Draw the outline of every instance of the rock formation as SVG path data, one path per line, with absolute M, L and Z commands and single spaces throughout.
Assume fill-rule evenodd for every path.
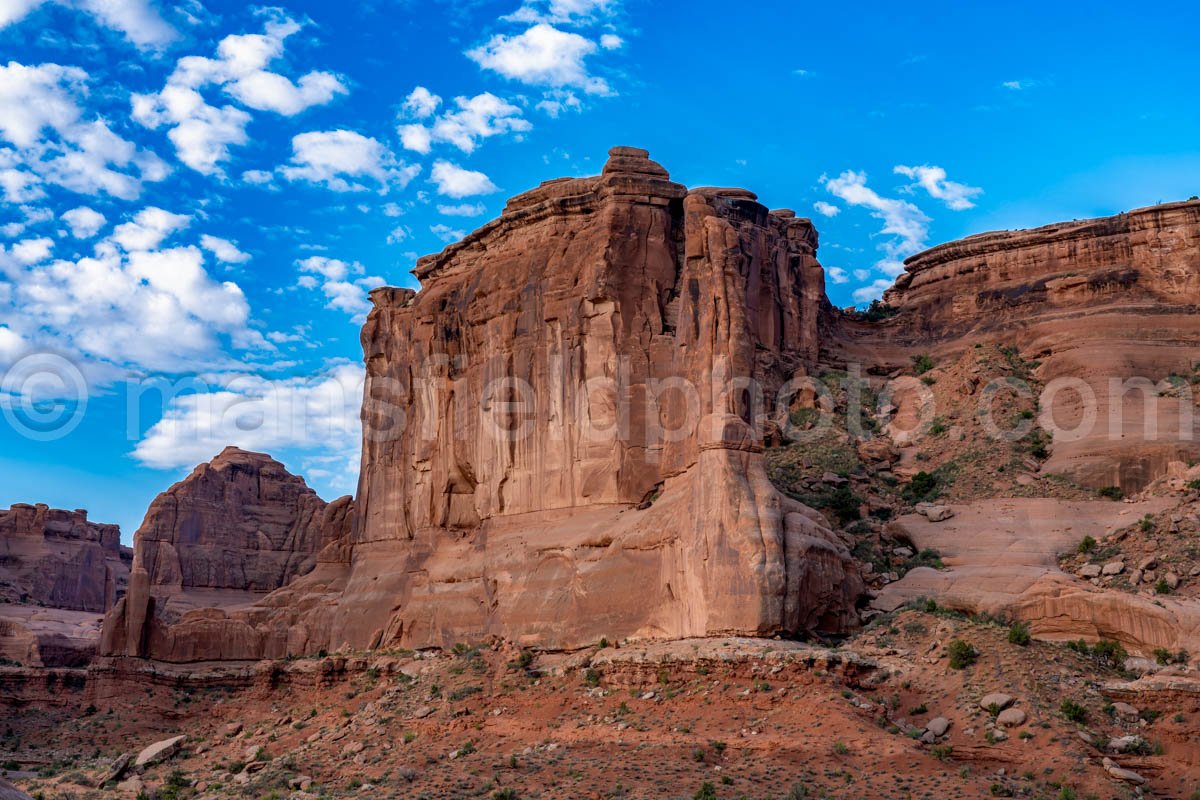
M 1043 384 L 1059 383 L 1047 411 L 1067 434 L 1057 438 L 1046 469 L 1094 487 L 1117 486 L 1128 492 L 1140 490 L 1167 471 L 1169 463 L 1200 458 L 1200 436 L 1196 436 L 1191 385 L 1198 364 L 1200 276 L 1200 202 L 1190 201 L 1145 208 L 1107 218 L 1051 225 L 1039 229 L 981 234 L 939 246 L 907 259 L 905 272 L 884 298 L 899 314 L 866 330 L 850 325 L 840 343 L 844 357 L 867 364 L 906 364 L 912 354 L 925 352 L 946 359 L 980 342 L 995 342 L 1016 348 L 1040 362 L 1036 374 Z M 1081 393 L 1070 387 L 1080 382 L 1095 396 L 1095 419 L 1089 421 Z
M 379 289 L 362 337 L 367 368 L 363 467 L 356 506 L 357 526 L 343 557 L 235 616 L 197 611 L 183 621 L 225 640 L 224 650 L 178 648 L 179 630 L 142 635 L 143 613 L 129 613 L 122 630 L 105 631 L 108 650 L 167 659 L 247 658 L 348 647 L 446 645 L 498 635 L 545 647 L 578 647 L 605 637 L 682 637 L 726 633 L 844 632 L 854 625 L 862 584 L 846 547 L 820 515 L 773 488 L 762 465 L 762 414 L 783 382 L 815 365 L 828 306 L 813 225 L 789 211 L 770 212 L 745 190 L 707 188 L 688 191 L 641 150 L 617 147 L 599 177 L 553 181 L 511 200 L 502 217 L 416 267 L 424 290 Z
M 269 456 L 229 447 L 209 463 L 199 465 L 189 476 L 155 498 L 135 536 L 135 552 L 127 596 L 109 613 L 100 650 L 106 654 L 154 655 L 165 660 L 197 660 L 214 654 L 219 657 L 228 634 L 221 626 L 227 612 L 250 604 L 313 570 L 325 549 L 340 555 L 337 544 L 348 537 L 354 505 L 348 497 L 327 504 L 297 476 Z
M 69 511 L 49 508 L 45 505 L 18 504 L 0 513 L 0 657 L 16 662 L 52 666 L 81 663 L 89 659 L 98 635 L 98 617 L 108 610 L 125 591 L 133 552 L 121 546 L 119 526 L 90 522 L 84 510 Z
M 377 288 L 362 337 L 366 367 L 363 460 L 357 498 L 325 508 L 321 522 L 303 492 L 270 495 L 290 515 L 282 526 L 235 475 L 245 456 L 224 455 L 229 475 L 193 474 L 195 522 L 181 521 L 175 499 L 156 504 L 143 528 L 129 597 L 106 623 L 103 651 L 174 661 L 263 658 L 349 648 L 445 646 L 497 636 L 544 648 L 575 648 L 601 639 L 845 632 L 855 626 L 864 586 L 843 534 L 834 534 L 820 514 L 775 489 L 763 468 L 763 444 L 777 435 L 778 420 L 766 414 L 786 383 L 831 365 L 861 364 L 865 376 L 893 375 L 919 352 L 948 360 L 980 343 L 1000 344 L 1023 357 L 1043 386 L 1064 378 L 1097 394 L 1099 423 L 1082 436 L 1056 438 L 1042 467 L 1093 487 L 1142 488 L 1187 455 L 1196 455 L 1188 393 L 1200 323 L 1194 312 L 1200 259 L 1200 202 L 1178 203 L 1095 221 L 977 236 L 914 256 L 886 299 L 895 314 L 879 322 L 837 313 L 825 297 L 815 229 L 788 210 L 768 211 L 745 189 L 685 188 L 639 149 L 615 147 L 600 176 L 550 181 L 511 200 L 501 217 L 415 267 L 423 289 Z M 1079 391 L 1057 393 L 1040 413 L 1069 431 L 1086 416 Z M 1107 380 L 1140 376 L 1163 383 L 1158 397 L 1109 391 Z M 202 602 L 214 593 L 274 590 L 252 603 Z M 222 514 L 249 507 L 252 521 L 231 528 Z M 1178 434 L 1155 438 L 1143 426 L 1150 417 Z M 1060 634 L 1072 626 L 1069 612 L 1053 611 Z M 987 607 L 1012 609 L 1020 590 Z M 884 450 L 913 445 L 893 437 Z M 268 517 L 277 527 L 256 533 Z
M 155 498 L 135 536 L 136 556 L 134 568 L 147 571 L 151 591 L 159 594 L 196 589 L 231 590 L 265 593 L 281 587 L 312 568 L 316 554 L 330 543 L 333 532 L 321 525 L 327 504 L 300 477 L 290 474 L 282 464 L 266 455 L 228 447 L 209 463 L 201 464 L 186 478 Z

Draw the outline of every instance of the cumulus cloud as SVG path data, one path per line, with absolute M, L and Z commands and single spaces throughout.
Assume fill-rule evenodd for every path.
M 239 264 L 248 262 L 252 258 L 249 254 L 242 251 L 232 242 L 226 239 L 210 235 L 204 233 L 200 240 L 201 247 L 212 254 L 219 262 L 230 264 Z
M 190 223 L 191 217 L 187 215 L 175 214 L 156 207 L 147 207 L 136 214 L 132 220 L 117 226 L 111 237 L 112 241 L 128 252 L 150 250 L 157 248 L 170 235 L 187 227 Z
M 355 192 L 370 190 L 362 179 L 370 179 L 382 195 L 394 186 L 404 187 L 421 171 L 419 166 L 406 164 L 395 157 L 387 147 L 375 139 L 347 130 L 335 130 L 303 133 L 292 138 L 293 154 L 290 165 L 281 168 L 281 174 L 290 181 L 305 181 L 322 185 L 339 192 Z
M 439 223 L 430 227 L 430 231 L 436 236 L 444 242 L 449 243 L 455 242 L 461 240 L 466 234 L 465 230 L 458 229 L 454 229 L 444 224 Z
M 876 263 L 876 269 L 893 278 L 903 272 L 903 259 L 924 249 L 931 220 L 915 204 L 900 199 L 883 197 L 867 185 L 867 173 L 847 170 L 835 178 L 823 178 L 822 181 L 829 192 L 850 205 L 869 208 L 872 215 L 883 222 L 882 234 L 889 237 L 879 248 L 885 252 L 885 258 Z
M 436 112 L 442 101 L 440 96 L 435 95 L 424 86 L 417 86 L 407 97 L 403 107 L 406 114 L 414 119 L 423 119 L 433 116 Z
M 93 17 L 99 24 L 124 34 L 125 38 L 138 47 L 158 49 L 175 40 L 179 35 L 172 26 L 165 22 L 153 4 L 147 0 L 55 0 L 56 4 L 83 11 Z M 0 28 L 22 20 L 33 10 L 45 4 L 46 0 L 0 0 Z
M 216 85 L 229 97 L 247 108 L 291 117 L 313 106 L 325 104 L 347 91 L 340 78 L 332 73 L 315 71 L 303 75 L 296 81 L 266 68 L 283 56 L 285 40 L 301 29 L 300 25 L 288 17 L 278 16 L 267 23 L 263 34 L 229 35 L 218 44 L 216 58 L 190 56 L 180 59 L 162 91 L 151 94 L 135 94 L 132 99 L 133 118 L 147 128 L 169 127 L 168 135 L 181 161 L 202 174 L 222 175 L 221 163 L 229 159 L 231 147 L 248 143 L 246 128 L 252 116 L 241 108 L 228 104 L 219 107 L 208 103 L 200 90 Z
M 845 269 L 838 267 L 825 267 L 825 273 L 834 284 L 844 284 L 848 282 L 850 278 Z
M 533 0 L 523 4 L 521 8 L 512 14 L 504 17 L 505 20 L 519 22 L 548 22 L 572 25 L 586 24 L 611 15 L 619 4 L 614 0 Z
M 451 205 L 441 204 L 437 205 L 437 212 L 445 216 L 468 217 L 475 217 L 480 216 L 487 212 L 484 203 L 471 204 L 467 203 Z
M 326 308 L 342 311 L 350 315 L 353 322 L 360 324 L 364 321 L 371 308 L 368 291 L 386 284 L 383 279 L 377 276 L 355 277 L 363 275 L 364 267 L 356 262 L 351 263 L 322 256 L 313 256 L 296 262 L 302 274 L 298 281 L 300 288 L 320 290 L 326 298 Z
M 88 239 L 93 237 L 99 232 L 106 222 L 104 215 L 88 207 L 81 206 L 64 212 L 60 217 L 67 225 L 72 236 L 77 239 Z
M 813 205 L 816 211 L 823 216 L 828 217 L 833 217 L 839 214 L 841 210 L 839 207 L 824 201 L 816 201 Z
M 433 165 L 431 178 L 437 189 L 438 194 L 456 199 L 471 196 L 494 193 L 499 189 L 484 173 L 465 169 L 448 161 L 440 160 Z
M 451 144 L 466 153 L 472 153 L 483 139 L 509 133 L 521 133 L 531 129 L 532 125 L 522 117 L 520 108 L 490 93 L 485 92 L 474 97 L 458 97 L 454 99 L 455 107 L 434 120 L 431 127 L 418 124 L 403 125 L 398 129 L 403 146 L 407 149 L 422 153 L 429 153 L 433 143 L 442 142 Z
M 886 290 L 889 289 L 893 282 L 891 279 L 882 278 L 876 280 L 869 284 L 858 288 L 852 292 L 852 296 L 857 303 L 867 303 L 881 298 Z
M 360 414 L 365 370 L 359 365 L 340 364 L 311 376 L 271 379 L 254 375 L 230 374 L 212 382 L 203 391 L 172 396 L 161 420 L 151 427 L 134 448 L 133 455 L 140 463 L 157 468 L 188 467 L 211 458 L 230 444 L 250 450 L 276 452 L 293 448 L 315 454 L 324 464 L 329 456 L 348 465 L 355 465 L 360 444 Z
M 573 87 L 594 95 L 610 95 L 614 93 L 605 79 L 589 74 L 585 60 L 598 50 L 596 43 L 580 34 L 561 30 L 546 22 L 540 22 L 518 35 L 497 34 L 484 44 L 466 52 L 467 56 L 484 68 L 495 72 L 509 79 L 533 86 L 556 88 Z
M 983 189 L 948 180 L 946 171 L 942 167 L 928 165 L 916 166 L 897 165 L 894 169 L 895 173 L 917 181 L 905 189 L 910 192 L 920 187 L 932 197 L 943 201 L 947 207 L 953 210 L 966 210 L 975 206 L 971 198 L 983 193 Z
M 143 182 L 163 180 L 169 170 L 155 154 L 143 150 L 113 132 L 102 118 L 87 119 L 76 99 L 87 95 L 89 75 L 79 68 L 50 64 L 28 66 L 10 61 L 7 66 L 0 66 L 0 140 L 12 146 L 0 148 L 0 181 L 8 202 L 27 202 L 44 196 L 43 184 L 53 184 L 80 194 L 107 194 L 123 199 L 134 199 L 140 194 Z
M 234 283 L 214 280 L 206 270 L 203 250 L 191 244 L 160 248 L 167 238 L 184 229 L 190 218 L 149 207 L 96 243 L 93 254 L 76 260 L 52 259 L 49 241 L 28 240 L 0 253 L 0 315 L 10 333 L 30 347 L 49 348 L 74 358 L 91 382 L 108 383 L 142 371 L 180 373 L 229 364 L 225 347 L 254 350 L 270 347 L 251 324 L 249 305 L 241 288 Z

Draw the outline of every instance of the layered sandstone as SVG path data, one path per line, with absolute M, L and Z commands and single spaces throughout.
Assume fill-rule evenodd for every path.
M 150 655 L 168 660 L 199 660 L 223 655 L 226 642 L 236 637 L 222 625 L 228 616 L 314 570 L 323 557 L 342 561 L 339 545 L 346 540 L 353 521 L 353 504 L 348 496 L 327 504 L 304 481 L 269 456 L 229 447 L 155 499 L 135 537 L 135 552 L 127 596 L 114 608 L 106 621 L 101 650 L 104 654 Z
M 228 645 L 183 653 L 178 626 L 144 634 L 145 614 L 128 615 L 123 652 L 169 659 L 244 658 L 385 645 L 440 646 L 496 635 L 543 647 L 570 648 L 607 638 L 846 631 L 854 625 L 862 583 L 846 547 L 818 513 L 782 495 L 767 479 L 762 456 L 763 409 L 784 381 L 816 365 L 822 321 L 829 314 L 813 225 L 788 211 L 769 211 L 744 189 L 686 189 L 639 149 L 615 148 L 600 177 L 553 181 L 511 200 L 502 217 L 417 266 L 422 292 L 390 288 L 372 292 L 374 307 L 362 334 L 367 371 L 363 462 L 352 542 L 315 573 L 239 613 L 196 611 L 183 621 Z
M 1191 385 L 1197 369 L 1200 340 L 1200 202 L 1190 201 L 1145 208 L 1106 218 L 1051 225 L 1032 230 L 986 233 L 939 246 L 908 259 L 905 272 L 884 298 L 900 312 L 879 326 L 845 325 L 839 347 L 844 357 L 866 363 L 904 365 L 915 352 L 946 359 L 982 341 L 1016 347 L 1024 357 L 1039 362 L 1035 373 L 1042 385 L 1062 387 L 1048 396 L 1043 418 L 1046 427 L 1060 428 L 1044 471 L 1065 475 L 1093 487 L 1118 486 L 1127 491 L 1139 490 L 1166 473 L 1169 463 L 1200 458 Z
M 0 516 L 0 657 L 22 663 L 52 666 L 84 663 L 94 651 L 99 629 L 99 619 L 125 592 L 133 552 L 121 546 L 119 526 L 89 521 L 85 510 L 61 510 L 42 505 L 16 504 Z

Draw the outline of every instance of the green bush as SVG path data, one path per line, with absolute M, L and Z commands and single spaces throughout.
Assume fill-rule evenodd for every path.
M 1090 535 L 1086 535 L 1080 542 L 1077 548 L 1077 552 L 1081 554 L 1085 554 L 1093 552 L 1095 550 L 1097 543 L 1095 539 Z
M 907 502 L 918 502 L 933 499 L 937 495 L 939 488 L 939 482 L 937 476 L 921 470 L 912 478 L 907 486 L 902 491 L 902 495 Z
M 949 660 L 949 664 L 951 668 L 960 670 L 972 665 L 977 661 L 979 654 L 977 650 L 971 645 L 963 640 L 955 639 L 950 642 L 947 648 Z
M 1109 486 L 1100 489 L 1097 493 L 1099 496 L 1116 501 L 1123 499 L 1124 496 L 1123 491 L 1119 486 Z
M 1070 699 L 1064 699 L 1060 706 L 1060 712 L 1067 720 L 1081 724 L 1085 722 L 1087 718 L 1087 712 L 1085 707 L 1078 703 Z
M 1010 627 L 1008 633 L 1008 641 L 1013 644 L 1019 646 L 1024 647 L 1030 644 L 1031 640 L 1031 636 L 1030 627 L 1028 623 L 1018 621 L 1013 623 Z
M 1155 593 L 1162 595 L 1170 594 L 1172 590 L 1165 578 L 1159 578 L 1155 584 Z
M 922 375 L 935 367 L 935 363 L 929 355 L 925 354 L 912 357 L 912 361 L 914 370 L 917 375 Z

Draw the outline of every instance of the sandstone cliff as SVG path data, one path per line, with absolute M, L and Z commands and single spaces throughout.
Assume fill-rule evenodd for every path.
M 17 504 L 0 515 L 0 657 L 23 663 L 52 665 L 77 663 L 90 657 L 98 633 L 97 616 L 107 611 L 125 591 L 133 552 L 121 546 L 119 526 L 89 522 L 86 511 L 53 510 L 45 505 Z
M 367 369 L 363 465 L 352 542 L 309 576 L 237 613 L 195 611 L 173 626 L 148 627 L 137 574 L 127 615 L 113 615 L 105 650 L 167 659 L 246 658 L 382 645 L 441 646 L 498 635 L 545 647 L 578 647 L 605 637 L 684 637 L 729 632 L 759 634 L 846 631 L 854 625 L 862 582 L 845 545 L 819 514 L 775 490 L 764 472 L 759 415 L 782 383 L 816 364 L 827 306 L 813 225 L 788 211 L 770 212 L 744 189 L 685 189 L 637 148 L 615 148 L 601 176 L 549 182 L 512 200 L 501 217 L 416 267 L 424 290 L 380 289 L 362 336 Z M 204 632 L 202 646 L 182 644 L 187 630 Z
M 906 271 L 884 298 L 899 313 L 880 324 L 844 323 L 832 346 L 842 358 L 870 365 L 905 366 L 913 354 L 928 353 L 945 360 L 979 343 L 997 343 L 1015 348 L 1038 363 L 1035 375 L 1043 385 L 1062 385 L 1044 410 L 1066 434 L 1057 437 L 1045 469 L 1094 487 L 1117 486 L 1132 493 L 1166 474 L 1169 463 L 1200 458 L 1200 436 L 1196 435 L 1191 384 L 1196 374 L 1200 341 L 1200 202 L 1190 201 L 1146 208 L 1107 218 L 1051 225 L 1031 230 L 987 233 L 939 246 L 906 260 Z M 1089 410 L 1087 392 L 1096 397 Z M 1081 393 L 1070 386 L 1084 384 Z
M 169 661 L 182 652 L 182 661 L 210 646 L 201 630 L 183 624 L 194 619 L 224 618 L 225 611 L 248 605 L 313 570 L 325 550 L 338 554 L 353 522 L 353 504 L 348 496 L 327 504 L 297 476 L 269 456 L 228 447 L 209 463 L 199 465 L 189 476 L 155 498 L 136 534 L 129 591 L 108 616 L 101 646 L 101 653 L 160 654 Z M 165 632 L 174 629 L 180 642 Z

